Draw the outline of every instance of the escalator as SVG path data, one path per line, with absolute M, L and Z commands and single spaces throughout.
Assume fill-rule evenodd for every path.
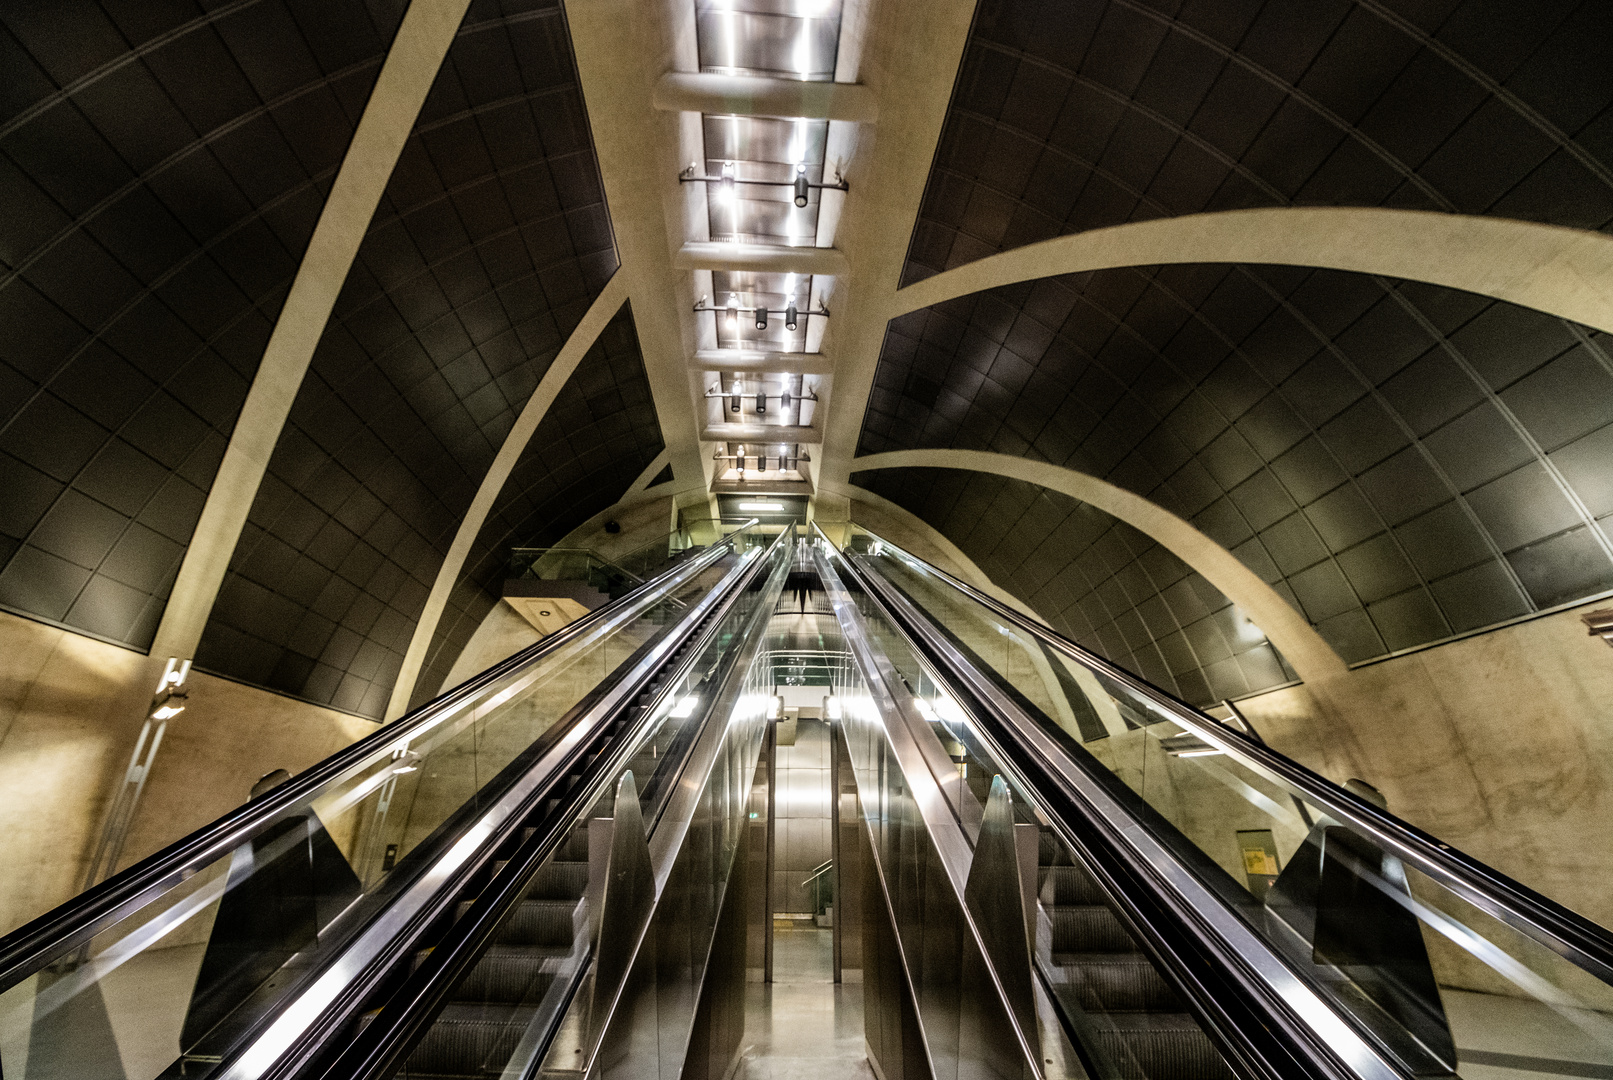
M 1264 746 L 1247 723 L 1232 727 L 1186 706 L 876 536 L 850 527 L 841 541 L 746 529 L 0 942 L 0 1075 L 16 1078 L 307 1080 L 754 1080 L 803 1074 L 756 1057 L 747 1013 L 785 973 L 773 947 L 775 927 L 832 924 L 834 1002 L 854 1002 L 870 1069 L 879 1080 L 1216 1080 L 1613 1077 L 1613 939 L 1601 929 L 1395 818 L 1367 785 L 1336 786 Z M 794 878 L 774 865 L 777 801 L 821 801 L 832 816 L 833 858 Z M 807 713 L 829 733 L 821 796 L 774 774 Z M 809 884 L 816 898 L 795 922 L 776 917 Z
M 1030 617 L 852 526 L 840 546 L 819 535 L 812 553 L 862 674 L 838 690 L 872 843 L 910 983 L 904 993 L 925 1036 L 923 1060 L 885 1063 L 886 1073 L 918 1064 L 935 1076 L 979 1070 L 1131 1080 L 1237 1076 L 1470 1077 L 1613 1076 L 1613 934 L 1392 816 L 1380 794 L 1359 780 L 1340 787 L 1270 750 L 1240 715 L 1224 725 L 1074 645 Z M 933 906 L 904 926 L 926 879 L 901 824 L 923 819 L 933 861 L 946 869 L 956 907 L 994 979 L 970 986 L 967 940 L 959 977 L 937 994 L 924 928 Z M 1018 1043 L 1019 1062 L 970 1043 L 981 1017 L 993 1018 L 998 1043 Z M 1021 881 L 983 903 L 982 877 Z
M 631 812 L 641 846 L 660 826 L 688 828 L 686 802 L 710 789 L 709 777 L 691 788 L 690 764 L 734 724 L 709 722 L 743 679 L 751 625 L 778 594 L 792 557 L 791 536 L 764 537 L 747 527 L 410 714 L 0 941 L 0 1076 L 73 1080 L 321 1075 L 352 1054 L 371 1054 L 416 1076 L 483 1076 L 545 1040 L 599 957 L 590 929 L 611 906 L 608 859 L 624 842 L 612 831 Z

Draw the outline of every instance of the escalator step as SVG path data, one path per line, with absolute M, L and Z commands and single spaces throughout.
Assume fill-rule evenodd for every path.
M 1070 865 L 1044 867 L 1044 881 L 1051 882 L 1053 889 L 1053 903 L 1057 905 L 1101 905 L 1106 902 L 1103 891 L 1094 878 L 1082 868 Z
M 527 898 L 535 900 L 575 900 L 584 894 L 588 880 L 588 865 L 586 861 L 568 861 L 552 860 L 538 870 L 527 893 Z
M 1134 1013 L 1096 1014 L 1090 1016 L 1101 1049 L 1115 1066 L 1119 1075 L 1127 1080 L 1232 1080 L 1234 1075 L 1212 1043 L 1189 1013 Z
M 1056 953 L 1135 953 L 1136 946 L 1123 925 L 1107 907 L 1099 905 L 1069 905 L 1051 908 L 1048 912 L 1052 931 L 1052 951 Z
M 554 980 L 557 966 L 570 952 L 569 948 L 541 948 L 501 945 L 490 947 L 455 990 L 454 997 L 460 1003 L 537 1004 Z
M 500 930 L 495 943 L 505 945 L 569 948 L 572 940 L 576 900 L 528 899 L 517 906 Z M 466 900 L 457 905 L 456 918 L 461 917 L 473 901 Z
M 1178 997 L 1144 954 L 1138 953 L 1054 953 L 1052 959 L 1067 988 L 1074 990 L 1076 999 L 1084 1010 L 1110 1012 L 1148 1010 L 1170 1012 L 1182 1009 Z
M 449 1003 L 409 1057 L 406 1075 L 411 1078 L 442 1077 L 483 1078 L 497 1074 L 515 1050 L 526 1027 L 536 1013 L 536 1007 L 498 1004 L 482 1005 Z

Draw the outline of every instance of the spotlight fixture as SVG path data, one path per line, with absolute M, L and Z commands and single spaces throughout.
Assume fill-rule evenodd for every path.
M 727 305 L 727 314 L 728 320 L 731 326 L 737 324 L 738 306 L 738 298 L 737 293 L 731 293 Z
M 729 407 L 731 412 L 739 413 L 741 409 L 741 400 L 739 396 L 741 389 L 741 380 L 736 376 L 733 388 L 733 393 L 729 400 Z
M 781 395 L 781 410 L 788 411 L 792 403 L 792 394 L 786 386 Z
M 758 307 L 755 311 L 755 327 L 760 330 L 765 330 L 768 325 L 768 309 L 764 307 Z
M 785 325 L 788 331 L 792 331 L 796 330 L 798 325 L 798 313 L 797 306 L 792 298 L 787 305 L 785 315 Z
M 737 196 L 734 171 L 735 167 L 733 162 L 728 162 L 723 165 L 720 185 L 720 197 L 725 204 L 731 207 L 736 204 Z
M 765 392 L 759 392 L 756 396 L 756 411 L 758 415 L 765 415 L 767 410 L 766 397 Z
M 794 203 L 797 208 L 805 208 L 808 203 L 808 182 L 805 175 L 805 164 L 798 164 L 796 176 L 793 183 L 794 195 Z

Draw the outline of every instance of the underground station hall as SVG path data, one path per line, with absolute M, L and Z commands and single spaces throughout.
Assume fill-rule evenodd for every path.
M 0 1079 L 31 1080 L 1613 1080 L 1613 0 L 0 0 Z

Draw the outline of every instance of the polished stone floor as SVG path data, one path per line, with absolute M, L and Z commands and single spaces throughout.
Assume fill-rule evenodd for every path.
M 734 1080 L 873 1080 L 863 1037 L 862 986 L 857 982 L 832 983 L 832 931 L 812 928 L 775 931 L 775 983 L 747 986 L 745 1048 Z

